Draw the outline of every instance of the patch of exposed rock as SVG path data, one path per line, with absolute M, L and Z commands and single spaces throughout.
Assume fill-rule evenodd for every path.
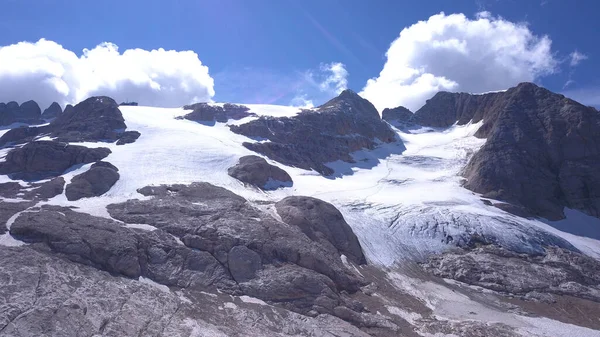
M 89 148 L 82 146 L 65 144 L 53 141 L 35 141 L 27 144 L 19 148 L 12 149 L 7 155 L 4 162 L 0 162 L 0 174 L 9 175 L 12 179 L 33 180 L 37 180 L 59 176 L 74 165 L 90 163 L 101 160 L 112 152 L 107 148 Z
M 313 238 L 308 237 L 301 228 L 300 219 L 288 224 L 278 221 L 271 216 L 255 208 L 243 198 L 225 189 L 205 183 L 195 183 L 190 185 L 148 186 L 139 190 L 143 195 L 153 197 L 147 200 L 130 200 L 124 203 L 109 205 L 108 210 L 112 217 L 128 223 L 150 225 L 172 234 L 183 242 L 185 246 L 214 257 L 227 271 L 231 281 L 236 282 L 241 292 L 301 313 L 315 312 L 332 314 L 335 307 L 345 304 L 340 295 L 340 291 L 357 292 L 364 282 L 344 265 L 337 248 L 338 241 L 329 242 L 329 238 L 314 230 Z M 341 224 L 333 223 L 334 228 Z M 322 223 L 324 227 L 330 224 Z
M 73 177 L 71 181 L 66 187 L 65 193 L 66 197 L 69 201 L 79 200 L 79 199 L 99 196 L 109 191 L 112 186 L 117 182 L 120 176 L 116 167 L 108 162 L 99 161 L 93 164 L 88 171 Z
M 207 103 L 198 103 L 184 106 L 184 110 L 194 110 L 190 113 L 186 114 L 183 118 L 189 120 L 200 122 L 218 122 L 225 123 L 230 119 L 237 120 L 251 116 L 257 116 L 253 113 L 250 113 L 248 107 L 241 105 L 226 103 L 221 106 L 219 105 L 214 105 Z
M 30 101 L 25 102 L 20 105 L 16 102 L 0 103 L 0 125 L 9 125 L 15 123 L 35 124 L 42 123 L 41 116 L 41 109 L 35 101 L 30 100 Z
M 386 107 L 382 112 L 382 119 L 390 123 L 410 123 L 414 122 L 414 113 L 408 109 L 402 106 L 391 109 Z
M 53 119 L 59 116 L 63 112 L 61 107 L 57 102 L 53 102 L 49 107 L 44 110 L 41 116 L 43 119 L 48 120 Z
M 14 182 L 0 183 L 0 196 L 6 198 L 16 198 L 30 200 L 46 200 L 63 193 L 65 181 L 63 177 L 57 177 L 48 181 L 40 183 L 30 183 L 24 187 L 20 183 Z
M 116 143 L 116 145 L 123 145 L 133 143 L 141 136 L 141 133 L 137 131 L 125 131 Z
M 252 138 L 269 141 L 242 144 L 247 148 L 284 164 L 305 169 L 312 169 L 324 175 L 329 175 L 335 172 L 325 163 L 341 160 L 352 163 L 353 159 L 350 153 L 363 149 L 374 149 L 379 142 L 389 143 L 397 141 L 396 136 L 387 123 L 382 121 L 376 108 L 369 102 L 350 90 L 345 90 L 340 95 L 314 110 L 305 110 L 293 117 L 276 118 L 263 116 L 250 122 L 240 125 L 230 125 L 231 131 Z
M 332 245 L 339 253 L 344 255 L 357 264 L 362 264 L 366 263 L 359 241 L 349 225 L 345 221 L 341 213 L 331 204 L 315 198 L 302 196 L 289 196 L 276 203 L 275 207 L 282 220 L 288 224 L 296 226 L 302 230 L 302 232 L 312 240 L 318 242 L 323 245 Z
M 29 127 L 13 129 L 4 134 L 0 139 L 0 147 L 10 143 L 19 144 L 31 141 L 37 136 L 44 135 L 51 137 L 60 142 L 94 142 L 101 141 L 110 142 L 118 140 L 123 134 L 126 127 L 123 117 L 116 102 L 111 98 L 103 96 L 91 97 L 74 106 L 67 106 L 64 111 L 57 116 L 50 124 L 38 127 Z
M 8 220 L 16 214 L 25 210 L 30 207 L 34 206 L 35 202 L 26 201 L 22 202 L 10 202 L 0 201 L 0 235 L 6 233 L 8 229 L 6 228 L 6 224 Z
M 488 245 L 465 251 L 460 250 L 432 257 L 422 266 L 428 271 L 439 277 L 452 279 L 469 284 L 504 293 L 533 297 L 546 293 L 565 295 L 600 301 L 600 261 L 579 253 L 556 247 L 548 247 L 544 255 L 534 255 L 520 254 L 492 245 Z
M 289 187 L 293 185 L 293 181 L 287 172 L 277 166 L 269 164 L 265 159 L 254 155 L 248 155 L 240 158 L 238 163 L 228 169 L 228 174 L 232 177 L 237 179 L 244 183 L 249 184 L 264 190 L 273 190 L 282 187 Z

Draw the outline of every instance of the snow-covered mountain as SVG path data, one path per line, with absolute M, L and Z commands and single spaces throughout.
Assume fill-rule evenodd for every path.
M 495 194 L 468 185 L 487 172 L 486 161 L 511 164 L 499 172 L 530 174 L 510 168 L 520 163 L 519 156 L 495 158 L 490 143 L 513 147 L 513 142 L 497 143 L 522 101 L 528 112 L 548 121 L 542 129 L 556 130 L 548 142 L 560 141 L 574 149 L 570 134 L 582 128 L 597 131 L 598 116 L 575 119 L 580 107 L 525 84 L 504 92 L 481 95 L 439 94 L 413 115 L 405 109 L 384 112 L 384 122 L 370 103 L 349 90 L 318 108 L 303 110 L 284 106 L 205 103 L 174 109 L 118 105 L 109 98 L 90 98 L 43 125 L 1 130 L 0 216 L 6 228 L 1 230 L 0 335 L 15 336 L 51 335 L 246 336 L 297 335 L 332 336 L 444 336 L 599 336 L 600 282 L 600 221 L 591 210 L 597 193 L 584 177 L 576 182 L 588 186 L 587 202 L 567 186 L 555 199 L 575 208 L 565 208 L 560 220 L 549 221 L 539 215 L 551 208 L 537 208 L 514 198 L 509 185 Z M 597 167 L 599 143 L 592 139 L 583 152 L 565 165 L 583 158 L 586 164 L 570 171 L 584 174 Z M 520 125 L 516 144 L 538 142 L 535 132 Z M 540 94 L 554 109 L 538 104 Z M 539 170 L 550 164 L 539 160 Z

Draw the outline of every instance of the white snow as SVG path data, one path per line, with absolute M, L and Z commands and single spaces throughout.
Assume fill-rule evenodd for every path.
M 263 305 L 267 306 L 268 304 L 265 302 L 257 298 L 252 297 L 244 295 L 239 297 L 243 303 L 251 303 L 256 304 Z

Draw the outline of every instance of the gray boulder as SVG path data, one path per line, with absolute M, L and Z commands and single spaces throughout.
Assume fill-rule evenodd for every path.
M 4 162 L 0 162 L 0 174 L 10 175 L 12 179 L 34 180 L 38 180 L 57 176 L 62 174 L 68 169 L 76 165 L 94 162 L 102 159 L 112 152 L 106 148 L 88 148 L 83 146 L 71 145 L 50 141 L 36 141 L 27 144 L 22 147 L 12 149 L 7 155 Z
M 349 225 L 345 221 L 341 213 L 332 205 L 316 198 L 300 196 L 291 196 L 283 199 L 275 205 L 278 213 L 281 217 L 283 221 L 290 225 L 298 227 L 306 235 L 312 240 L 318 242 L 322 245 L 332 245 L 340 254 L 344 254 L 352 261 L 357 264 L 362 264 L 366 263 L 359 241 Z
M 62 113 L 62 109 L 60 105 L 56 102 L 53 102 L 49 107 L 44 110 L 41 117 L 47 120 L 52 119 L 57 117 Z
M 340 291 L 357 292 L 365 283 L 343 264 L 338 251 L 332 244 L 321 240 L 312 240 L 297 226 L 282 223 L 256 208 L 241 197 L 225 189 L 205 183 L 194 183 L 190 185 L 165 185 L 144 187 L 138 191 L 144 195 L 153 197 L 146 200 L 130 200 L 124 203 L 108 205 L 107 209 L 113 218 L 129 223 L 151 225 L 178 237 L 186 246 L 209 254 L 227 268 L 232 280 L 236 281 L 243 293 L 268 301 L 284 303 L 294 310 L 303 313 L 322 307 L 316 301 L 320 296 L 306 296 L 308 290 L 300 284 L 319 284 L 321 293 L 326 286 L 331 309 L 336 305 L 344 305 L 339 296 Z
M 225 123 L 230 119 L 237 120 L 251 116 L 256 116 L 256 114 L 248 112 L 249 108 L 245 106 L 227 103 L 222 106 L 218 106 L 205 103 L 198 103 L 184 106 L 184 110 L 193 110 L 192 112 L 182 117 L 185 119 L 200 122 L 218 122 Z
M 228 174 L 244 183 L 252 185 L 265 190 L 276 189 L 280 187 L 289 187 L 293 185 L 293 181 L 287 172 L 277 166 L 269 164 L 265 159 L 254 155 L 248 155 L 240 158 L 238 163 L 234 166 L 228 169 Z
M 141 133 L 137 131 L 125 131 L 121 136 L 116 143 L 116 145 L 123 145 L 133 143 L 141 136 Z
M 305 169 L 313 169 L 324 175 L 332 175 L 334 171 L 324 164 L 338 160 L 354 163 L 350 153 L 363 149 L 374 149 L 379 142 L 390 143 L 398 140 L 388 124 L 382 121 L 376 108 L 369 102 L 350 90 L 346 90 L 337 97 L 315 109 L 302 111 L 296 116 L 288 118 L 261 117 L 250 122 L 240 125 L 230 125 L 231 131 L 258 140 L 270 140 L 261 142 L 242 144 L 247 148 L 284 164 Z
M 120 176 L 116 167 L 110 163 L 101 161 L 92 165 L 88 171 L 73 177 L 70 183 L 66 186 L 65 195 L 69 201 L 79 200 L 79 199 L 99 196 L 109 191 L 112 186 L 117 182 Z

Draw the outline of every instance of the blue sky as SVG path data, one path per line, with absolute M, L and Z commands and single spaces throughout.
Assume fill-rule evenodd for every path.
M 214 101 L 287 104 L 300 97 L 317 105 L 336 93 L 339 82 L 322 85 L 330 75 L 330 66 L 339 63 L 343 65 L 345 86 L 361 93 L 369 79 L 378 77 L 387 60 L 386 52 L 403 29 L 441 12 L 446 14 L 463 13 L 468 20 L 477 20 L 477 12 L 488 11 L 492 19 L 524 25 L 537 39 L 547 35 L 552 45 L 547 53 L 554 63 L 551 71 L 530 69 L 526 75 L 520 74 L 513 79 L 530 78 L 554 91 L 563 92 L 588 104 L 600 105 L 600 80 L 597 74 L 600 50 L 595 32 L 600 32 L 600 22 L 597 18 L 600 3 L 592 0 L 565 1 L 559 0 L 445 0 L 418 1 L 346 0 L 213 0 L 199 1 L 183 0 L 161 1 L 157 0 L 103 1 L 47 0 L 0 0 L 1 23 L 0 46 L 9 46 L 22 41 L 35 42 L 42 38 L 55 42 L 80 57 L 84 48 L 91 49 L 103 42 L 110 42 L 118 46 L 120 52 L 135 48 L 150 50 L 161 48 L 178 51 L 193 50 L 213 80 Z M 473 83 L 442 84 L 436 87 L 477 90 L 480 80 L 473 78 Z M 401 98 L 398 102 L 417 107 L 422 103 L 420 98 L 416 102 Z M 468 67 L 468 58 L 445 67 Z M 440 61 L 425 51 L 419 51 L 428 54 L 428 62 L 447 62 L 442 53 Z M 503 82 L 481 85 L 485 89 L 511 82 L 512 78 Z M 574 50 L 579 52 L 578 62 L 571 63 Z M 393 96 L 395 87 L 388 87 L 389 91 L 380 90 Z M 381 106 L 397 103 L 383 100 Z M 412 58 L 413 63 L 421 57 L 419 53 Z M 136 97 L 138 91 L 132 90 L 130 95 Z M 431 69 L 442 66 L 427 64 Z M 441 70 L 442 75 L 447 76 L 447 70 Z M 467 76 L 460 81 L 470 81 Z

